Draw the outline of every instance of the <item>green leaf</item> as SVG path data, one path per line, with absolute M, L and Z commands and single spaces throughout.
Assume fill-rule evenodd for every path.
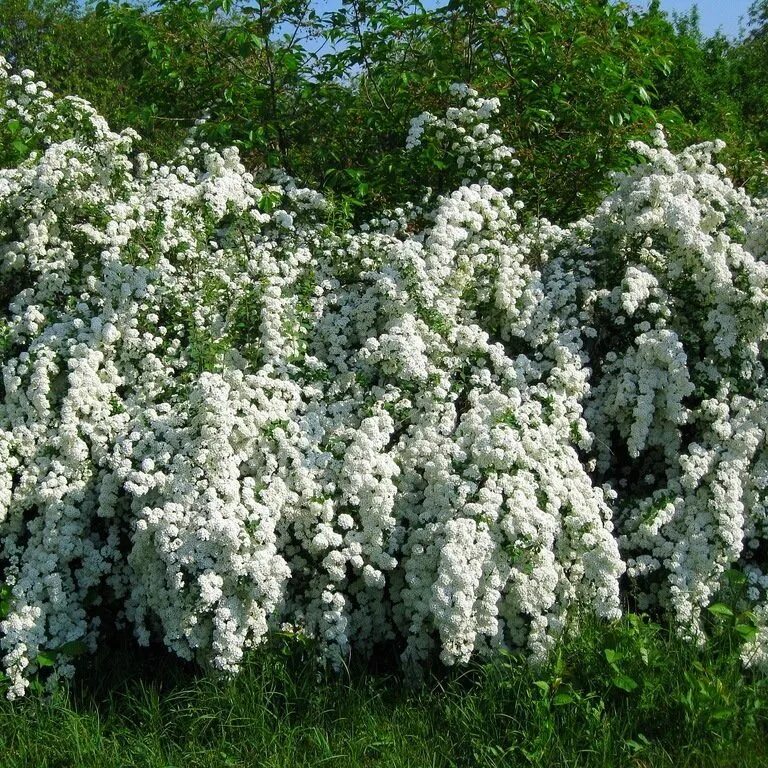
M 618 673 L 612 678 L 612 682 L 615 687 L 630 693 L 638 688 L 638 683 L 632 678 L 622 673 Z
M 42 651 L 37 655 L 36 662 L 39 667 L 50 667 L 54 666 L 56 655 L 56 651 Z
M 754 625 L 748 624 L 735 624 L 735 631 L 742 637 L 746 640 L 752 640 L 757 634 L 758 630 Z
M 554 706 L 564 706 L 573 703 L 575 700 L 573 696 L 564 692 L 562 692 L 557 694 L 553 697 L 552 702 Z
M 722 603 L 715 603 L 711 605 L 706 609 L 712 614 L 717 617 L 726 618 L 730 618 L 734 616 L 733 611 L 726 605 Z
M 56 649 L 56 653 L 72 657 L 80 656 L 86 652 L 87 648 L 85 644 L 79 640 L 68 642 Z
M 620 653 L 613 649 L 605 649 L 604 652 L 605 657 L 609 664 L 615 664 L 619 662 L 623 658 L 623 654 Z
M 736 586 L 741 586 L 746 584 L 747 580 L 746 575 L 742 572 L 738 570 L 734 569 L 728 569 L 724 575 L 729 584 Z
M 635 752 L 639 752 L 646 748 L 651 744 L 649 740 L 643 733 L 639 733 L 636 739 L 628 739 L 624 742 Z

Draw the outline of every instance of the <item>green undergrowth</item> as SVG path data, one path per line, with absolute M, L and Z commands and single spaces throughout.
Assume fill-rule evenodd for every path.
M 402 673 L 384 651 L 375 665 L 350 669 L 339 676 L 324 673 L 314 661 L 311 646 L 285 636 L 251 655 L 241 675 L 232 681 L 217 681 L 175 661 L 159 650 L 142 651 L 114 645 L 93 659 L 82 660 L 78 682 L 50 697 L 33 694 L 22 702 L 0 702 L 0 765 L 4 768 L 102 767 L 225 768 L 252 766 L 415 766 L 641 766 L 651 768 L 698 766 L 768 766 L 768 676 L 743 671 L 738 657 L 739 635 L 728 615 L 713 615 L 713 641 L 702 651 L 672 636 L 666 629 L 632 614 L 609 626 L 590 623 L 562 643 L 546 668 L 532 668 L 518 656 L 506 655 L 491 663 L 458 670 L 431 669 L 418 684 Z

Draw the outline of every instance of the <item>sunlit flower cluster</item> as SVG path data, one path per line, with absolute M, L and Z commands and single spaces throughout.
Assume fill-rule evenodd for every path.
M 747 573 L 749 585 L 742 607 L 766 605 L 766 492 L 768 476 L 765 346 L 768 335 L 768 265 L 766 261 L 767 202 L 752 200 L 725 176 L 725 169 L 711 158 L 723 147 L 720 142 L 697 145 L 675 156 L 668 148 L 660 127 L 652 145 L 634 144 L 644 162 L 615 179 L 616 187 L 593 215 L 562 235 L 544 272 L 557 279 L 587 268 L 581 287 L 579 324 L 591 373 L 591 392 L 585 403 L 585 415 L 594 438 L 595 480 L 609 483 L 617 493 L 614 519 L 635 602 L 639 608 L 661 607 L 671 614 L 683 635 L 702 642 L 706 637 L 701 614 L 735 573 L 740 584 Z M 767 659 L 764 638 L 760 648 L 746 648 L 745 657 Z M 561 323 L 574 315 L 563 311 Z
M 437 131 L 466 182 L 429 205 L 391 212 L 355 230 L 335 232 L 330 202 L 281 173 L 249 174 L 234 149 L 216 150 L 191 138 L 167 166 L 136 152 L 132 132 L 114 133 L 84 101 L 54 98 L 30 72 L 15 76 L 1 66 L 2 120 L 13 119 L 30 142 L 30 154 L 0 175 L 0 582 L 11 586 L 10 611 L 0 623 L 0 650 L 12 697 L 23 695 L 44 651 L 60 676 L 73 672 L 67 649 L 77 642 L 94 651 L 103 633 L 118 628 L 226 673 L 237 671 L 245 652 L 285 625 L 313 638 L 332 665 L 392 644 L 414 670 L 433 655 L 449 665 L 514 647 L 541 661 L 578 610 L 610 619 L 620 615 L 619 580 L 627 566 L 637 600 L 669 609 L 688 633 L 697 634 L 699 614 L 732 566 L 747 569 L 754 604 L 763 604 L 768 579 L 761 564 L 768 465 L 765 441 L 766 214 L 711 165 L 706 145 L 675 157 L 661 145 L 639 148 L 648 160 L 623 178 L 594 216 L 565 230 L 542 221 L 524 225 L 508 181 L 513 154 L 485 121 L 499 106 L 461 85 L 445 117 L 414 120 L 408 146 L 417 153 L 425 131 Z
M 513 159 L 514 150 L 507 146 L 499 131 L 491 128 L 487 121 L 498 112 L 500 105 L 499 98 L 487 99 L 480 97 L 477 91 L 464 84 L 459 83 L 450 86 L 450 93 L 459 105 L 449 107 L 443 116 L 438 117 L 427 111 L 412 119 L 406 142 L 406 148 L 412 149 L 423 146 L 428 138 L 455 162 L 456 168 L 464 174 L 462 185 L 470 185 L 473 181 L 485 184 L 506 185 L 513 177 L 512 169 L 520 163 Z

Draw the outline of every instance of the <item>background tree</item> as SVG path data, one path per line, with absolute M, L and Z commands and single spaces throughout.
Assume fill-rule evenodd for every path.
M 450 83 L 467 82 L 484 95 L 500 97 L 500 126 L 522 162 L 514 186 L 529 211 L 563 222 L 582 215 L 605 187 L 608 171 L 626 167 L 632 159 L 626 148 L 628 140 L 645 136 L 656 121 L 664 122 L 673 147 L 720 136 L 728 143 L 726 158 L 737 180 L 757 192 L 765 185 L 766 117 L 766 0 L 753 5 L 748 34 L 740 41 L 702 36 L 694 12 L 671 22 L 655 3 L 645 12 L 601 0 L 453 0 L 436 9 L 427 9 L 417 0 L 344 0 L 338 8 L 325 12 L 312 0 L 255 0 L 250 6 L 230 0 L 165 0 L 149 5 L 104 0 L 94 7 L 63 0 L 0 0 L 0 46 L 15 64 L 32 68 L 57 92 L 83 94 L 116 126 L 132 125 L 144 136 L 142 147 L 167 158 L 197 121 L 203 138 L 216 145 L 236 144 L 254 170 L 280 166 L 334 198 L 343 223 L 420 197 L 426 188 L 443 189 L 454 184 L 445 155 L 451 149 L 437 142 L 417 160 L 403 146 L 412 116 L 424 110 L 439 113 L 446 108 Z

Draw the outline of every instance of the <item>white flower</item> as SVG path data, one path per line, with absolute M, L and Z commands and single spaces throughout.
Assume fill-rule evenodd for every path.
M 638 146 L 647 161 L 621 177 L 593 216 L 564 230 L 542 220 L 524 228 L 508 181 L 512 152 L 488 123 L 500 106 L 464 85 L 450 89 L 460 102 L 439 119 L 426 113 L 413 121 L 407 144 L 414 148 L 429 135 L 448 146 L 467 179 L 456 191 L 382 214 L 361 228 L 334 234 L 327 225 L 329 202 L 278 171 L 257 177 L 245 170 L 235 149 L 217 151 L 190 138 L 166 166 L 131 154 L 135 133 L 115 134 L 90 105 L 76 98 L 57 100 L 29 73 L 11 76 L 0 59 L 1 111 L 41 137 L 42 149 L 16 168 L 0 170 L 0 280 L 25 274 L 24 287 L 2 310 L 0 356 L 0 581 L 12 585 L 10 614 L 0 623 L 0 649 L 12 696 L 24 695 L 39 652 L 79 639 L 95 650 L 103 629 L 92 603 L 108 597 L 141 644 L 156 634 L 177 654 L 232 674 L 248 650 L 285 623 L 316 639 L 332 664 L 395 639 L 416 663 L 435 653 L 448 665 L 516 646 L 541 661 L 577 610 L 613 619 L 619 614 L 623 550 L 642 605 L 666 609 L 690 638 L 703 636 L 699 615 L 731 566 L 750 572 L 750 597 L 764 616 L 768 581 L 756 560 L 766 536 L 768 408 L 764 353 L 768 318 L 767 209 L 735 189 L 710 161 L 713 144 L 672 155 L 659 133 L 654 147 Z M 768 634 L 759 630 L 753 657 L 767 659 Z M 265 194 L 280 202 L 271 215 L 259 210 Z M 64 656 L 53 672 L 72 673 Z

